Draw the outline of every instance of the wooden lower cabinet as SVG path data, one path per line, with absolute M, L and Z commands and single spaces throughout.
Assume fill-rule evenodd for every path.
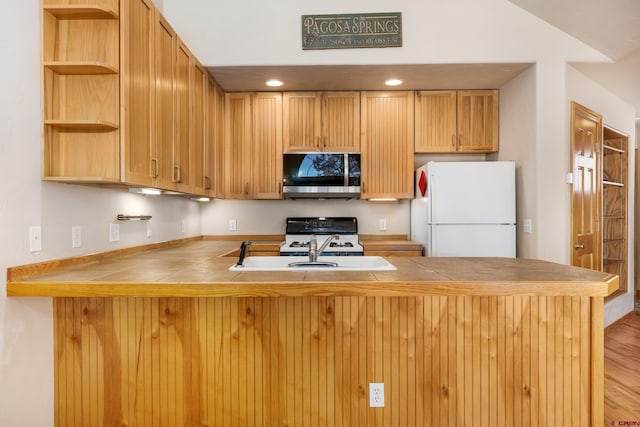
M 452 425 L 461 426 L 602 425 L 602 328 L 592 332 L 591 325 L 601 325 L 603 297 L 463 296 L 376 297 L 332 296 L 325 297 L 215 298 L 54 298 L 55 426 L 115 426 L 182 425 L 197 426 L 413 426 Z M 368 385 L 371 381 L 385 383 L 384 408 L 369 408 Z

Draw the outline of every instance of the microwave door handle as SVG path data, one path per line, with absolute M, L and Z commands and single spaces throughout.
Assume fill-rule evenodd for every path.
M 349 178 L 350 174 L 349 165 L 349 157 L 348 153 L 344 153 L 343 163 L 345 167 L 344 178 L 344 185 L 346 188 L 349 184 Z

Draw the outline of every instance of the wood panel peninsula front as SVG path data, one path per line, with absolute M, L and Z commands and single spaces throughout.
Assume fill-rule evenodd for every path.
M 381 272 L 229 272 L 236 259 L 220 256 L 237 247 L 237 242 L 194 240 L 147 250 L 132 250 L 9 268 L 7 294 L 11 296 L 53 296 L 54 329 L 55 425 L 128 426 L 174 425 L 195 426 L 488 426 L 603 425 L 603 298 L 617 287 L 618 276 L 541 261 L 523 259 L 388 257 L 398 270 Z M 384 382 L 384 408 L 369 408 L 369 386 L 373 382 Z

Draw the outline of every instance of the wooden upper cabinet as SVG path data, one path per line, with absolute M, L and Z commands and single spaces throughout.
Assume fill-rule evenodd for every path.
M 225 171 L 224 184 L 225 199 L 242 199 L 249 198 L 249 186 L 251 178 L 251 169 L 246 168 L 246 159 L 250 157 L 251 127 L 251 93 L 228 93 L 225 97 L 225 134 L 224 167 Z M 256 163 L 261 160 L 256 159 Z
M 190 69 L 190 89 L 189 93 L 191 102 L 191 117 L 190 140 L 191 144 L 190 155 L 191 162 L 190 167 L 192 189 L 192 193 L 201 196 L 208 196 L 209 189 L 211 188 L 211 181 L 206 170 L 208 164 L 209 148 L 207 142 L 206 126 L 207 124 L 206 116 L 207 108 L 207 73 L 203 66 L 194 58 L 192 57 Z
M 231 93 L 226 95 L 225 116 L 225 199 L 281 199 L 282 155 L 282 93 Z
M 206 80 L 206 112 L 205 135 L 206 139 L 204 165 L 204 176 L 205 188 L 209 197 L 220 198 L 224 196 L 223 183 L 224 139 L 224 93 L 209 76 Z
M 192 115 L 190 94 L 191 78 L 192 55 L 179 38 L 176 53 L 176 78 L 175 87 L 176 107 L 174 119 L 174 128 L 173 171 L 172 180 L 176 184 L 178 191 L 189 193 L 193 192 L 193 184 L 191 180 L 190 162 L 191 134 Z
M 397 91 L 399 92 L 362 92 L 361 117 L 362 138 L 361 145 L 362 164 L 361 169 L 362 179 L 361 183 L 362 189 L 361 199 L 381 198 L 389 198 L 408 199 L 413 197 L 414 167 L 413 163 L 414 141 L 414 92 Z
M 319 151 L 356 152 L 360 150 L 360 92 L 288 92 L 283 95 L 283 143 L 285 152 L 306 151 Z
M 154 150 L 152 162 L 154 166 L 154 185 L 160 188 L 171 190 L 177 190 L 174 180 L 173 146 L 174 134 L 175 66 L 176 60 L 177 36 L 169 24 L 156 9 L 156 18 L 154 22 L 154 39 L 155 90 L 154 94 L 155 100 L 154 104 L 155 110 L 154 124 L 155 138 Z
M 499 96 L 497 90 L 470 90 L 468 91 L 422 91 L 416 92 L 415 105 L 415 115 L 416 119 L 415 130 L 415 153 L 467 153 L 496 152 L 499 148 Z
M 418 91 L 415 95 L 415 152 L 427 152 L 431 153 L 442 152 L 455 152 L 457 147 L 457 136 L 456 119 L 457 111 L 456 107 L 457 91 Z
M 155 77 L 153 60 L 154 32 L 154 22 L 155 18 L 153 4 L 148 0 L 132 0 L 124 3 L 121 11 L 122 71 L 123 106 L 121 113 L 124 123 L 122 127 L 122 135 L 124 146 L 124 159 L 123 181 L 135 185 L 152 186 L 153 182 L 156 164 L 152 164 L 152 158 L 154 139 L 154 104 Z
M 458 151 L 465 152 L 496 152 L 499 148 L 499 95 L 497 90 L 472 90 L 468 91 L 458 91 L 457 111 L 458 129 L 458 141 L 459 147 Z
M 282 199 L 282 93 L 267 92 L 265 93 L 257 93 L 252 95 L 252 137 L 250 154 L 245 167 L 251 171 L 250 197 L 254 199 Z

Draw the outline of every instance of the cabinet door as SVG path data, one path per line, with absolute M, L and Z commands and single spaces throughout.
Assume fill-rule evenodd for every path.
M 361 147 L 362 163 L 361 167 L 362 181 L 362 199 L 383 198 L 396 198 L 405 199 L 412 198 L 413 194 L 414 107 L 414 92 L 398 92 L 363 92 L 361 109 L 362 113 L 362 136 Z
M 430 153 L 455 152 L 457 148 L 456 125 L 456 91 L 418 91 L 415 96 L 415 153 Z
M 175 132 L 174 141 L 173 180 L 177 185 L 177 190 L 187 193 L 193 192 L 193 186 L 191 181 L 190 168 L 190 137 L 191 132 L 190 128 L 192 115 L 190 97 L 190 83 L 191 72 L 192 56 L 181 40 L 178 40 L 176 55 L 176 81 L 175 88 L 176 106 L 174 126 Z
M 457 115 L 458 127 L 458 151 L 465 152 L 494 152 L 498 151 L 499 145 L 499 96 L 497 90 L 475 90 L 473 91 L 458 91 Z
M 176 189 L 172 179 L 173 175 L 174 106 L 175 56 L 177 35 L 156 9 L 155 32 L 155 44 L 154 48 L 155 58 L 155 118 L 154 122 L 155 140 L 153 162 L 157 165 L 154 174 L 155 181 L 154 185 L 160 188 L 169 190 Z
M 205 188 L 207 189 L 209 197 L 220 197 L 224 192 L 218 192 L 219 185 L 223 182 L 218 179 L 219 165 L 224 156 L 218 152 L 219 148 L 224 148 L 223 131 L 220 130 L 224 128 L 224 121 L 219 121 L 219 117 L 218 108 L 223 108 L 224 104 L 224 95 L 218 96 L 219 89 L 216 84 L 211 78 L 207 78 L 206 91 L 206 122 L 205 126 L 206 140 L 206 153 L 204 169 Z M 221 97 L 222 103 L 218 102 Z
M 121 111 L 123 125 L 121 126 L 124 145 L 123 159 L 124 163 L 123 182 L 151 187 L 156 165 L 152 164 L 153 124 L 154 115 L 153 106 L 155 83 L 153 52 L 154 7 L 149 0 L 133 0 L 123 4 L 123 10 L 121 10 L 122 52 L 123 57 L 121 79 L 122 79 L 124 107 Z
M 191 67 L 191 74 L 190 95 L 192 112 L 191 117 L 191 127 L 190 132 L 191 148 L 190 152 L 191 158 L 191 182 L 193 186 L 193 194 L 207 196 L 210 186 L 210 179 L 205 168 L 209 165 L 207 160 L 209 155 L 208 151 L 206 129 L 206 120 L 205 116 L 206 112 L 206 108 L 207 72 L 199 62 L 193 58 Z
M 251 170 L 252 175 L 250 197 L 257 199 L 282 199 L 281 183 L 282 179 L 282 93 L 259 93 L 253 95 L 252 104 L 252 126 L 251 157 L 246 159 L 246 168 Z
M 225 93 L 219 86 L 215 85 L 214 97 L 215 109 L 214 142 L 215 159 L 213 164 L 215 169 L 214 174 L 213 187 L 209 194 L 213 197 L 224 198 L 225 194 L 225 113 Z
M 298 151 L 319 151 L 321 148 L 320 142 L 321 124 L 321 95 L 316 92 L 290 92 L 283 95 L 283 147 L 285 152 Z
M 324 151 L 349 152 L 360 152 L 360 92 L 327 92 L 322 94 L 321 129 L 321 133 L 320 148 Z
M 250 157 L 255 158 L 250 151 L 251 135 L 251 94 L 247 93 L 226 93 L 225 115 L 225 199 L 237 199 L 250 198 L 250 185 L 252 168 L 262 160 L 256 157 L 249 168 L 244 160 Z

